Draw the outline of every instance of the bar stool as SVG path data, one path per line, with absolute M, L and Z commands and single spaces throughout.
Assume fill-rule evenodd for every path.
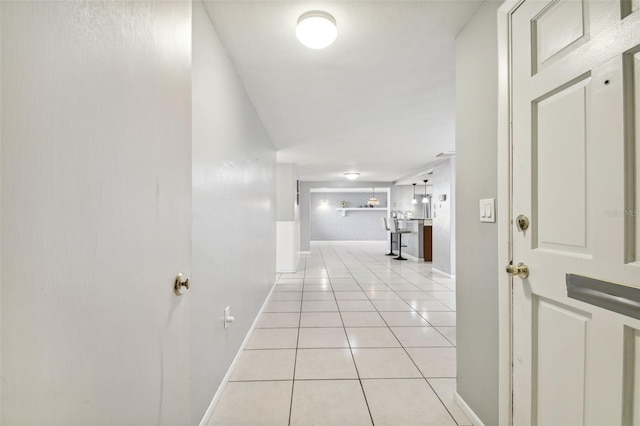
M 392 234 L 389 227 L 388 222 L 386 217 L 381 217 L 382 223 L 383 223 L 383 227 L 385 230 L 390 232 L 389 234 L 390 244 L 390 252 L 385 255 L 387 256 L 397 256 L 393 252 L 393 239 Z
M 397 219 L 393 218 L 392 217 L 390 224 L 390 232 L 398 234 L 398 243 L 399 253 L 398 257 L 394 258 L 396 260 L 406 260 L 408 259 L 402 257 L 401 248 L 402 250 L 402 234 L 412 233 L 411 232 L 410 230 L 400 229 L 398 227 L 398 223 Z

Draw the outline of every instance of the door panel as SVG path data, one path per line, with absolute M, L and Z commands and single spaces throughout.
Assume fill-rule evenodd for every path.
M 625 122 L 628 137 L 625 154 L 628 158 L 628 164 L 625 169 L 627 186 L 625 212 L 640 211 L 640 200 L 635 189 L 640 188 L 640 150 L 638 141 L 640 137 L 640 129 L 636 127 L 636 123 L 640 123 L 640 78 L 640 47 L 636 47 L 624 57 L 625 66 L 624 94 L 627 101 L 625 105 L 628 110 L 624 112 L 628 118 Z M 640 228 L 638 220 L 640 220 L 638 215 L 625 214 L 626 226 L 626 261 L 631 262 L 640 262 Z
M 535 297 L 534 302 L 535 306 L 534 317 L 534 351 L 537 362 L 534 368 L 534 373 L 537 401 L 537 424 L 545 425 L 558 424 L 582 424 L 584 407 L 586 354 L 586 345 L 588 338 L 588 324 L 591 316 L 546 299 Z
M 578 79 L 570 82 L 533 101 L 532 181 L 534 220 L 532 224 L 535 235 L 534 248 L 546 248 L 569 252 L 585 253 L 587 249 L 587 239 L 586 182 L 584 178 L 586 170 L 586 119 L 587 87 L 590 80 L 589 75 L 584 75 Z
M 635 381 L 631 384 L 625 377 L 635 363 L 635 353 L 629 349 L 626 327 L 640 330 L 640 321 L 569 298 L 566 289 L 566 274 L 572 273 L 625 285 L 640 287 L 640 270 L 635 262 L 638 181 L 636 172 L 635 109 L 635 66 L 631 49 L 640 44 L 640 17 L 635 12 L 621 22 L 620 1 L 537 1 L 526 0 L 512 15 L 511 51 L 512 55 L 513 173 L 513 215 L 523 214 L 531 219 L 530 228 L 525 232 L 513 231 L 513 262 L 527 264 L 530 272 L 528 278 L 513 277 L 513 424 L 618 424 L 635 409 Z
M 176 425 L 189 423 L 189 296 L 176 297 L 172 287 L 177 272 L 190 273 L 191 163 L 191 103 L 190 2 L 132 1 L 128 2 L 2 1 L 1 5 L 2 203 L 2 424 L 67 425 Z
M 623 420 L 624 424 L 640 424 L 640 330 L 629 327 L 625 327 L 624 334 L 624 348 L 625 352 L 624 365 L 624 375 L 625 379 L 624 386 L 624 394 L 627 398 L 623 402 Z
M 537 16 L 532 19 L 532 51 L 534 55 L 532 70 L 534 74 L 545 65 L 567 54 L 588 40 L 588 25 L 589 21 L 587 4 L 583 1 L 576 1 L 558 0 L 552 2 L 540 12 Z

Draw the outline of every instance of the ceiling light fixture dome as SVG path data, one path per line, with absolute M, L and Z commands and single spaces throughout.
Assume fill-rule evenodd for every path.
M 346 172 L 348 173 L 344 173 L 344 177 L 345 175 L 349 180 L 353 180 L 357 179 L 360 175 L 360 173 L 354 172 Z
M 332 15 L 322 11 L 315 10 L 307 12 L 301 15 L 298 20 L 296 30 L 296 35 L 299 41 L 304 45 L 312 49 L 322 49 L 332 44 L 337 39 L 337 31 L 336 22 Z

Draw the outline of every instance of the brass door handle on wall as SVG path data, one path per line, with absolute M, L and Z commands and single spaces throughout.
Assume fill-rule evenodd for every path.
M 174 292 L 179 296 L 185 293 L 190 287 L 189 279 L 184 277 L 183 278 L 183 274 L 179 273 L 175 280 L 174 287 Z
M 509 264 L 506 268 L 506 272 L 511 275 L 514 276 L 518 276 L 522 279 L 526 279 L 529 275 L 529 270 L 527 265 L 521 262 L 517 265 Z

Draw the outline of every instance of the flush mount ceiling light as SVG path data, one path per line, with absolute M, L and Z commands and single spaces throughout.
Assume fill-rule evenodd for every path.
M 353 172 L 346 172 L 348 173 L 344 173 L 344 177 L 345 176 L 350 180 L 354 180 L 358 178 L 360 174 L 361 173 Z
M 301 15 L 298 20 L 296 30 L 296 35 L 299 41 L 304 45 L 312 49 L 322 49 L 330 45 L 336 40 L 337 34 L 336 22 L 332 15 L 322 11 L 310 11 Z

